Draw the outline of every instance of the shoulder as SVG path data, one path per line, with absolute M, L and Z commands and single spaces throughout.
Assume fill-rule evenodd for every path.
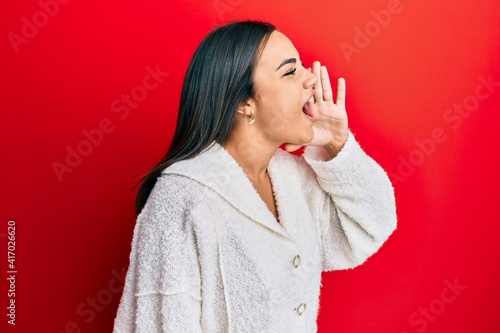
M 201 197 L 203 194 L 203 186 L 194 180 L 180 175 L 172 174 L 162 174 L 158 179 L 143 209 L 138 217 L 138 221 L 144 224 L 152 224 L 156 227 L 163 227 L 167 224 L 171 227 L 176 224 L 176 221 L 184 225 L 188 219 L 190 212 L 194 211 L 202 200 Z
M 148 199 L 148 203 L 155 206 L 165 206 L 168 202 L 168 206 L 179 206 L 188 204 L 195 200 L 199 193 L 199 188 L 202 186 L 197 181 L 185 176 L 174 174 L 162 174 L 158 179 Z

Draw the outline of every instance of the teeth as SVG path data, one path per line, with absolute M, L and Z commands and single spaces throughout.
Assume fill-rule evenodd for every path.
M 311 102 L 314 103 L 314 96 L 311 96 L 309 100 L 308 99 L 307 103 Z

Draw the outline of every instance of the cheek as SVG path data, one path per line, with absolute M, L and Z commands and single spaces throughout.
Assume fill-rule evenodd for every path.
M 292 114 L 296 113 L 299 104 L 298 99 L 298 94 L 293 91 L 281 91 L 277 90 L 268 96 L 268 102 L 267 102 L 269 109 L 273 110 L 273 112 L 282 116 L 286 117 Z
M 296 108 L 295 104 L 289 97 L 281 95 L 275 95 L 270 97 L 267 103 L 267 107 L 265 110 L 268 123 L 276 129 L 289 127 L 292 121 L 293 122 L 297 115 Z
M 281 82 L 274 82 L 274 84 L 267 82 L 263 85 L 261 81 L 259 87 L 260 88 L 256 96 L 256 106 L 258 111 L 259 117 L 263 121 L 263 125 L 279 131 L 288 128 L 295 127 L 294 123 L 298 120 L 301 112 L 301 92 L 300 88 L 290 83 L 286 84 Z

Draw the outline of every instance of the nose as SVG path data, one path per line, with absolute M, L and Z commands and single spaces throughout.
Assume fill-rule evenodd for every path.
M 313 73 L 309 70 L 307 70 L 306 76 L 304 82 L 303 81 L 303 86 L 305 89 L 309 89 L 313 88 L 317 85 L 318 81 L 318 77 Z

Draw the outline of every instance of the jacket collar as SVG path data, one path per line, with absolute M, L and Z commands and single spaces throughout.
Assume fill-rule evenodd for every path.
M 195 180 L 214 191 L 235 208 L 246 216 L 276 233 L 287 238 L 291 238 L 286 229 L 275 219 L 273 215 L 259 195 L 242 169 L 228 152 L 220 145 L 214 142 L 210 147 L 192 159 L 177 162 L 165 169 L 161 174 L 175 174 L 187 177 Z M 274 193 L 281 192 L 283 184 L 278 175 L 277 168 L 276 153 L 270 161 L 268 169 L 273 185 Z M 281 206 L 286 203 L 279 202 Z M 280 197 L 284 196 L 283 192 Z

